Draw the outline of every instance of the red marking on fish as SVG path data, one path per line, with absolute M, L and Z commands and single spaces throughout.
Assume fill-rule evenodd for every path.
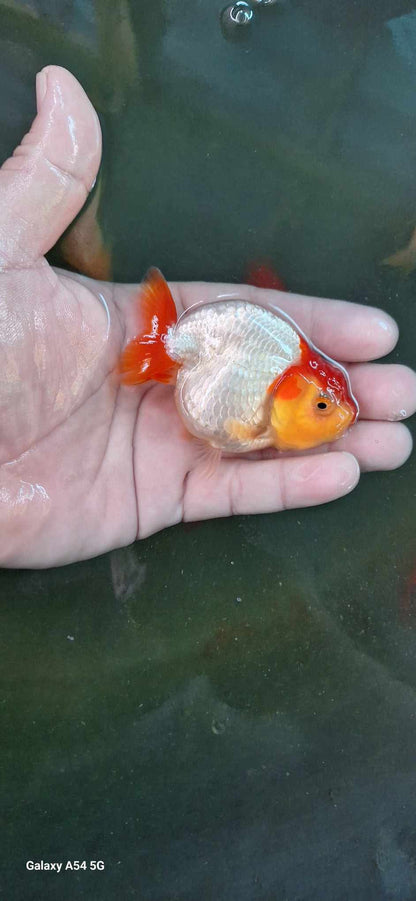
M 350 402 L 350 389 L 343 372 L 328 359 L 326 359 L 316 352 L 315 348 L 311 347 L 308 342 L 300 337 L 301 358 L 300 362 L 294 366 L 289 367 L 272 382 L 268 389 L 268 393 L 275 394 L 279 390 L 279 397 L 288 400 L 297 397 L 300 392 L 298 378 L 300 374 L 309 380 L 313 375 L 324 391 L 335 392 L 341 403 L 346 404 Z M 358 414 L 358 408 L 356 405 L 351 424 L 356 421 Z

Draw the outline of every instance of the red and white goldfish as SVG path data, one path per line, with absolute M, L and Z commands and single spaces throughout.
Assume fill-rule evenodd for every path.
M 121 357 L 119 370 L 123 384 L 135 385 L 151 380 L 174 383 L 177 409 L 188 431 L 220 452 L 243 453 L 272 446 L 280 450 L 304 450 L 339 438 L 358 417 L 358 405 L 353 395 L 346 370 L 314 347 L 290 318 L 279 310 L 258 305 L 243 299 L 221 299 L 192 306 L 178 318 L 173 298 L 165 280 L 157 269 L 151 269 L 142 286 L 139 299 L 142 327 L 140 332 L 126 347 Z

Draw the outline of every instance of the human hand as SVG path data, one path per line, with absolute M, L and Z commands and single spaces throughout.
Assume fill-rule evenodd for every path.
M 0 445 L 0 563 L 7 566 L 41 567 L 63 564 L 97 555 L 175 523 L 239 513 L 269 512 L 327 502 L 348 493 L 358 482 L 360 470 L 392 469 L 402 464 L 411 451 L 409 430 L 397 421 L 416 409 L 416 377 L 408 367 L 367 363 L 390 351 L 397 341 L 397 327 L 391 318 L 379 310 L 338 301 L 321 300 L 252 288 L 199 283 L 170 285 L 179 310 L 229 291 L 260 303 L 270 302 L 287 311 L 320 349 L 347 364 L 361 413 L 359 423 L 336 444 L 302 456 L 263 455 L 261 459 L 222 459 L 214 475 L 207 476 L 196 442 L 187 434 L 176 411 L 171 387 L 156 383 L 131 389 L 120 385 L 113 374 L 122 348 L 135 332 L 137 286 L 109 284 L 51 268 L 43 258 L 81 208 L 98 172 L 101 150 L 100 130 L 96 113 L 76 80 L 65 70 L 51 66 L 42 71 L 37 84 L 38 115 L 29 134 L 0 171 L 0 403 L 2 430 Z

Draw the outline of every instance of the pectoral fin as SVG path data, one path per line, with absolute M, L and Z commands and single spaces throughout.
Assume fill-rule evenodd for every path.
M 244 452 L 255 451 L 274 445 L 274 432 L 270 425 L 265 426 L 262 424 L 256 426 L 241 422 L 237 420 L 230 419 L 225 422 L 224 427 L 231 440 L 247 446 L 240 449 Z
M 262 425 L 253 426 L 252 424 L 242 422 L 235 419 L 228 419 L 224 424 L 224 428 L 230 438 L 237 441 L 244 442 L 252 441 L 260 437 L 264 432 L 264 426 Z

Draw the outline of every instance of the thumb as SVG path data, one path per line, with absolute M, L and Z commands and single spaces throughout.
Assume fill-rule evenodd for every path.
M 99 167 L 101 155 L 101 132 L 97 114 L 77 80 L 65 69 L 51 65 L 38 73 L 36 83 L 37 115 L 28 134 L 0 170 L 0 268 L 27 267 L 50 249 L 81 208 L 93 184 Z

